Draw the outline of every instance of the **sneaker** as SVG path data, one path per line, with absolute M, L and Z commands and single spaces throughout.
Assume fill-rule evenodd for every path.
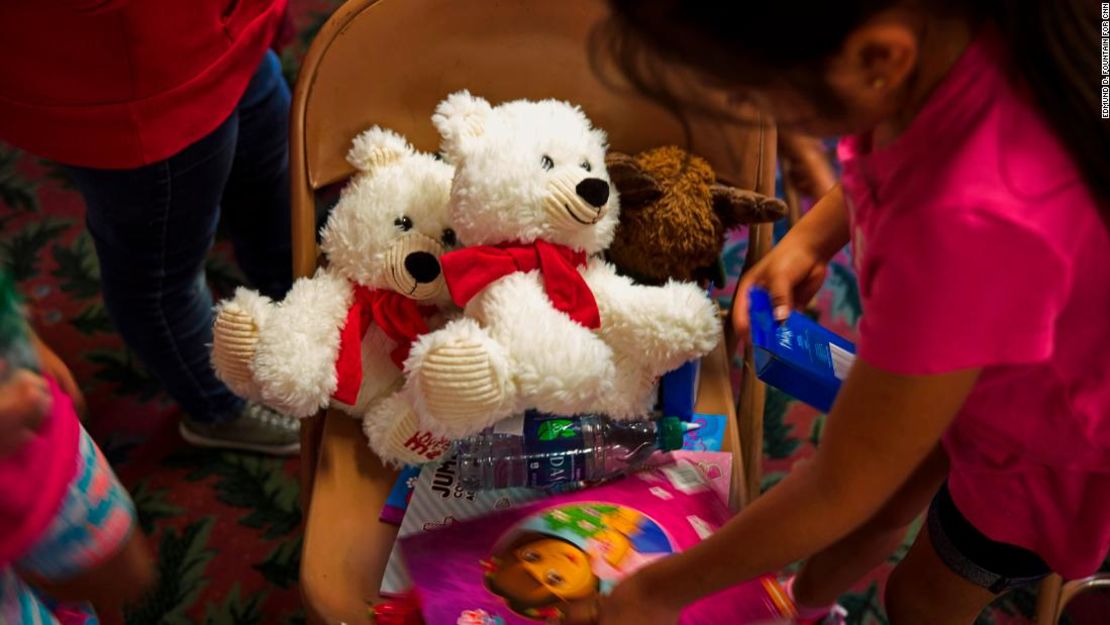
M 299 422 L 296 418 L 279 413 L 259 403 L 248 401 L 237 419 L 223 423 L 205 423 L 196 421 L 188 417 L 182 420 L 179 427 L 182 437 L 190 444 L 201 447 L 240 450 L 279 456 L 290 456 L 299 453 L 300 447 Z

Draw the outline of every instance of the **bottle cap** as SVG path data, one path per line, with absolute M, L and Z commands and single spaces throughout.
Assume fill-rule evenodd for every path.
M 698 429 L 700 424 L 685 422 L 676 417 L 663 417 L 658 422 L 658 434 L 659 446 L 662 451 L 673 451 L 683 448 L 683 440 L 686 432 Z

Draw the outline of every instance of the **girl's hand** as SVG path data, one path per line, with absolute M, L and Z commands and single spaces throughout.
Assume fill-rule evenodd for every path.
M 745 272 L 741 279 L 731 314 L 736 338 L 743 344 L 748 343 L 750 329 L 748 293 L 753 286 L 762 286 L 770 292 L 776 319 L 784 320 L 793 308 L 805 306 L 820 288 L 825 278 L 828 262 L 849 240 L 850 229 L 848 213 L 841 187 L 836 186 L 817 202 L 814 206 L 767 255 Z
M 774 308 L 773 314 L 776 320 L 784 320 L 794 308 L 806 305 L 822 286 L 827 272 L 827 260 L 801 238 L 792 238 L 787 236 L 748 271 L 741 278 L 731 315 L 732 323 L 742 345 L 748 341 L 750 326 L 748 293 L 755 285 L 769 290 Z
M 43 422 L 51 407 L 52 399 L 48 384 L 44 378 L 24 369 L 17 369 L 0 387 L 0 458 L 16 452 L 33 439 L 36 432 Z M 6 363 L 0 363 L 0 367 L 7 368 Z
M 600 600 L 600 617 L 597 625 L 674 625 L 678 622 L 681 610 L 665 604 L 661 601 L 658 593 L 648 592 L 644 579 L 643 570 L 622 581 L 613 589 L 612 593 Z

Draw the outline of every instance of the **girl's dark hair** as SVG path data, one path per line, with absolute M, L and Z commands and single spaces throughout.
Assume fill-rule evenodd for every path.
M 633 88 L 655 98 L 669 108 L 719 115 L 720 110 L 689 94 L 690 82 L 678 85 L 670 68 L 682 67 L 718 86 L 758 87 L 773 83 L 788 85 L 834 114 L 841 106 L 818 71 L 839 51 L 848 34 L 885 8 L 910 4 L 905 0 L 809 0 L 786 2 L 773 0 L 716 2 L 708 0 L 609 0 L 614 16 L 595 33 L 591 45 L 596 68 L 600 54 L 612 59 Z M 909 0 L 920 10 L 970 18 L 976 23 L 992 22 L 1008 46 L 1012 78 L 1025 84 L 1045 118 L 1072 155 L 1100 207 L 1105 222 L 1110 226 L 1110 123 L 1100 122 L 1098 1 L 1089 0 Z

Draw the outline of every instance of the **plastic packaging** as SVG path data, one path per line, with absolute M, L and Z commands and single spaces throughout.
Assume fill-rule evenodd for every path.
M 420 606 L 427 625 L 532 625 L 545 622 L 579 625 L 594 624 L 600 601 L 623 580 L 659 560 L 694 547 L 728 521 L 730 511 L 696 465 L 663 459 L 659 465 L 628 478 L 618 479 L 600 487 L 540 499 L 402 538 L 399 546 L 416 594 L 426 599 Z M 785 625 L 793 622 L 797 612 L 773 576 L 761 576 L 710 595 L 685 607 L 676 622 L 681 625 Z
M 471 490 L 481 490 L 520 487 L 558 489 L 582 483 L 603 481 L 638 468 L 655 452 L 682 449 L 684 434 L 697 426 L 672 417 L 653 420 L 619 422 L 597 415 L 562 417 L 530 413 L 501 423 L 493 429 L 455 443 L 461 487 Z

